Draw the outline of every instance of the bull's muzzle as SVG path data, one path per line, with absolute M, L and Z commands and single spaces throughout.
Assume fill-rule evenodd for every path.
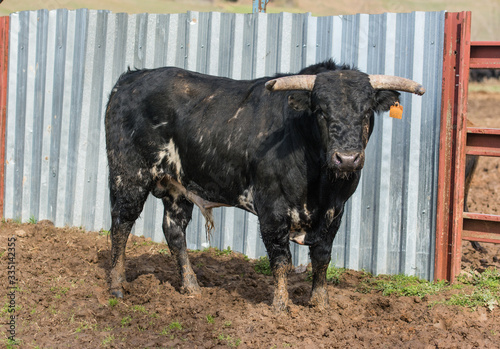
M 331 163 L 334 170 L 341 172 L 350 172 L 357 171 L 362 169 L 364 164 L 364 152 L 335 152 L 331 158 Z

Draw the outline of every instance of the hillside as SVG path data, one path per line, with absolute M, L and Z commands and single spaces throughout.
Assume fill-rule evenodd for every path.
M 310 12 L 316 16 L 323 16 L 362 13 L 370 13 L 428 11 L 448 11 L 453 12 L 471 10 L 473 14 L 472 19 L 472 40 L 500 40 L 500 24 L 498 20 L 500 13 L 500 2 L 493 0 L 478 0 L 473 2 L 462 0 L 442 0 L 400 1 L 378 0 L 367 1 L 357 0 L 274 0 L 266 6 L 269 13 L 284 12 Z M 7 15 L 12 12 L 25 10 L 66 8 L 70 9 L 85 8 L 110 10 L 114 12 L 141 13 L 145 12 L 152 13 L 183 13 L 187 11 L 195 11 L 208 12 L 213 11 L 247 13 L 251 12 L 252 0 L 188 0 L 182 1 L 176 0 L 48 0 L 43 2 L 31 0 L 4 0 L 0 5 L 0 15 Z

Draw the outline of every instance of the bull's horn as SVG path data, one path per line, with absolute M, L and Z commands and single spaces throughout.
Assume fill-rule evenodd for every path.
M 294 75 L 290 76 L 287 76 L 270 80 L 266 82 L 265 86 L 268 90 L 272 91 L 285 90 L 303 90 L 312 91 L 315 83 L 316 75 Z
M 420 84 L 414 81 L 405 78 L 393 76 L 385 75 L 369 75 L 371 85 L 375 89 L 381 89 L 394 90 L 413 93 L 415 94 L 422 95 L 425 93 L 425 88 Z

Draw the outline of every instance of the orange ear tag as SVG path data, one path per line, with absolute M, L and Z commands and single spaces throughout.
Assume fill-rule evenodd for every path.
M 400 119 L 402 119 L 403 107 L 403 106 L 398 103 L 400 102 L 395 102 L 395 104 L 390 107 L 390 112 L 389 116 L 393 118 Z

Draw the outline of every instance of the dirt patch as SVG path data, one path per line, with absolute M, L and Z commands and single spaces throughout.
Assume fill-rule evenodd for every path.
M 254 263 L 241 254 L 212 250 L 188 253 L 202 288 L 202 297 L 192 298 L 179 293 L 180 281 L 166 245 L 154 243 L 142 237 L 131 237 L 127 245 L 127 280 L 125 298 L 118 301 L 108 295 L 108 282 L 110 239 L 105 233 L 88 232 L 75 228 L 56 228 L 49 222 L 43 221 L 36 224 L 0 223 L 0 285 L 7 290 L 9 277 L 7 266 L 12 257 L 7 249 L 10 238 L 15 237 L 15 275 L 18 287 L 15 292 L 14 313 L 9 313 L 10 298 L 7 291 L 2 293 L 2 347 L 8 334 L 10 315 L 15 314 L 15 338 L 21 342 L 19 348 L 168 348 L 172 347 L 193 348 L 237 347 L 246 348 L 376 348 L 399 347 L 403 348 L 500 347 L 500 308 L 491 311 L 481 306 L 475 311 L 439 303 L 460 291 L 453 289 L 425 298 L 384 296 L 378 291 L 360 292 L 360 286 L 368 276 L 364 272 L 346 271 L 339 284 L 328 284 L 330 308 L 321 312 L 308 305 L 311 286 L 307 270 L 293 273 L 290 278 L 289 290 L 292 303 L 288 314 L 276 315 L 271 311 L 272 277 L 255 272 Z M 498 166 L 486 158 L 481 160 L 470 194 L 470 210 L 476 212 L 498 212 L 497 196 L 499 179 Z M 471 119 L 479 125 L 492 126 L 499 119 L 489 114 L 500 101 L 498 94 L 472 94 L 469 106 Z M 479 253 L 464 243 L 463 268 L 481 270 L 491 267 L 499 268 L 500 245 L 482 244 L 488 253 Z
M 241 254 L 216 251 L 190 252 L 190 257 L 203 291 L 201 298 L 190 298 L 178 292 L 180 284 L 172 259 L 165 245 L 154 243 L 142 237 L 131 237 L 127 247 L 127 265 L 128 277 L 125 298 L 116 302 L 108 295 L 108 278 L 110 241 L 107 235 L 71 228 L 56 228 L 46 221 L 35 224 L 20 224 L 10 222 L 0 224 L 0 240 L 5 247 L 9 237 L 16 236 L 15 247 L 16 276 L 18 280 L 16 295 L 16 338 L 22 341 L 22 348 L 59 348 L 66 347 L 89 348 L 107 347 L 120 348 L 144 348 L 165 347 L 202 348 L 225 347 L 274 348 L 389 347 L 496 347 L 500 333 L 500 309 L 489 311 L 482 307 L 474 312 L 454 306 L 436 305 L 430 308 L 429 304 L 447 298 L 449 294 L 420 298 L 410 297 L 382 296 L 379 292 L 359 293 L 359 285 L 367 275 L 362 272 L 347 271 L 339 285 L 328 285 L 331 309 L 320 312 L 308 305 L 311 283 L 307 279 L 308 271 L 291 274 L 289 287 L 292 303 L 289 314 L 277 315 L 271 311 L 272 289 L 272 277 L 255 273 L 254 263 Z M 7 280 L 6 269 L 8 254 L 3 252 L 0 280 Z

